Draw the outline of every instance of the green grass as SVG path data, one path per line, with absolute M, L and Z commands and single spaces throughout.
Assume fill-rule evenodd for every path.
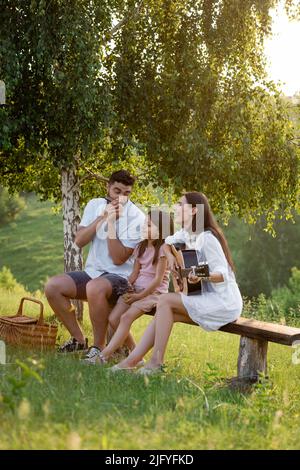
M 28 290 L 32 291 L 40 289 L 47 277 L 63 272 L 63 233 L 62 218 L 60 214 L 54 214 L 52 210 L 52 204 L 48 202 L 40 203 L 34 195 L 26 198 L 27 207 L 21 213 L 15 222 L 10 223 L 0 228 L 0 271 L 3 266 L 7 266 L 11 271 L 18 282 L 22 283 Z
M 239 337 L 224 333 L 207 333 L 196 327 L 177 324 L 171 337 L 166 357 L 167 371 L 161 376 L 144 378 L 128 372 L 111 376 L 105 368 L 84 366 L 74 357 L 63 357 L 54 352 L 41 354 L 8 347 L 8 358 L 11 365 L 0 366 L 0 449 L 256 449 L 298 449 L 300 444 L 300 365 L 292 365 L 292 348 L 270 344 L 269 353 L 269 381 L 264 381 L 247 394 L 231 391 L 226 385 L 224 379 L 235 375 Z M 12 293 L 1 289 L 0 296 L 0 315 L 15 313 L 22 292 Z M 146 317 L 137 321 L 134 326 L 134 333 L 138 339 L 150 319 Z M 91 333 L 85 312 L 85 330 L 90 338 Z M 30 366 L 26 373 L 23 365 L 16 365 L 17 359 Z M 67 335 L 64 330 L 59 329 L 60 340 Z M 34 313 L 36 306 L 28 306 L 28 311 Z M 46 307 L 47 316 L 51 314 L 50 309 Z
M 0 449 L 276 449 L 298 449 L 300 444 L 300 365 L 292 365 L 292 349 L 279 345 L 269 344 L 269 371 L 270 379 L 253 388 L 252 393 L 244 394 L 230 390 L 224 379 L 235 376 L 239 337 L 223 333 L 207 333 L 198 328 L 181 324 L 175 326 L 168 348 L 166 360 L 167 372 L 158 377 L 143 378 L 133 374 L 109 375 L 106 368 L 84 366 L 75 357 L 63 357 L 55 353 L 40 353 L 8 347 L 8 365 L 0 367 Z M 10 268 L 15 278 L 30 291 L 40 289 L 46 278 L 63 271 L 63 247 L 61 215 L 54 215 L 50 203 L 40 203 L 32 196 L 27 199 L 27 207 L 15 222 L 0 228 L 0 268 L 5 265 Z M 0 287 L 0 315 L 14 314 L 26 290 L 17 285 L 13 293 Z M 140 337 L 150 319 L 146 317 L 135 322 L 134 331 L 136 338 Z M 84 329 L 91 340 L 91 334 L 87 312 L 85 311 Z M 26 304 L 26 312 L 37 313 L 37 306 Z M 68 336 L 60 326 L 58 340 L 62 341 Z M 53 314 L 42 296 L 48 317 Z

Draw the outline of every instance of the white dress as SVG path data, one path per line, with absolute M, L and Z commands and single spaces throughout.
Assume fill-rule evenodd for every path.
M 226 258 L 220 243 L 211 231 L 206 231 L 197 236 L 191 235 L 183 229 L 171 236 L 167 237 L 165 241 L 169 245 L 177 243 L 185 243 L 187 248 L 196 249 L 199 261 L 207 261 L 211 273 L 219 273 L 223 275 L 224 282 L 214 283 L 203 281 L 203 292 L 199 295 L 188 296 L 181 293 L 181 297 L 183 304 L 192 320 L 206 330 L 211 331 L 217 330 L 222 326 L 235 320 L 241 315 L 243 303 L 240 291 L 236 281 L 235 276 Z

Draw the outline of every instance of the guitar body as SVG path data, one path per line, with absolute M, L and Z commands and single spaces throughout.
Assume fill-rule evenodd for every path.
M 172 245 L 172 252 L 176 259 L 177 263 L 179 267 L 177 274 L 177 276 L 172 273 L 172 279 L 175 292 L 181 292 L 186 295 L 200 295 L 202 292 L 202 280 L 194 284 L 189 283 L 187 277 L 192 267 L 196 267 L 196 275 L 199 276 L 206 277 L 209 275 L 208 266 L 205 262 L 200 267 L 198 260 L 196 250 L 192 249 L 184 249 L 185 245 L 181 244 L 176 245 Z

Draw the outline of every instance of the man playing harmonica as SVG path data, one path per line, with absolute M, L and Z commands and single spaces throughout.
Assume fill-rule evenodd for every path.
M 129 199 L 135 179 L 124 169 L 111 174 L 107 188 L 108 194 L 106 198 L 101 197 L 90 200 L 86 206 L 74 242 L 81 248 L 90 243 L 89 251 L 84 271 L 73 271 L 52 277 L 45 286 L 45 293 L 49 303 L 55 314 L 69 331 L 71 338 L 59 348 L 59 352 L 69 352 L 84 351 L 88 349 L 87 339 L 85 338 L 75 315 L 75 311 L 70 299 L 87 300 L 89 307 L 89 313 L 93 329 L 94 343 L 87 354 L 99 354 L 105 343 L 110 305 L 116 301 L 118 297 L 127 291 L 128 287 L 127 279 L 132 270 L 132 261 L 131 256 L 135 247 L 141 238 L 141 230 L 145 217 L 142 211 Z

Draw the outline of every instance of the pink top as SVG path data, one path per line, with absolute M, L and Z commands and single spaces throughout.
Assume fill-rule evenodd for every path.
M 156 275 L 156 270 L 157 264 L 153 265 L 152 262 L 155 250 L 153 246 L 147 247 L 145 251 L 141 257 L 137 257 L 138 247 L 135 250 L 134 255 L 141 265 L 138 277 L 135 282 L 134 286 L 140 289 L 146 289 L 149 285 L 154 279 Z M 168 292 L 170 270 L 166 268 L 163 278 L 162 282 L 157 288 L 156 286 L 155 292 L 164 293 Z M 159 251 L 159 258 L 165 256 L 165 255 L 162 245 Z

